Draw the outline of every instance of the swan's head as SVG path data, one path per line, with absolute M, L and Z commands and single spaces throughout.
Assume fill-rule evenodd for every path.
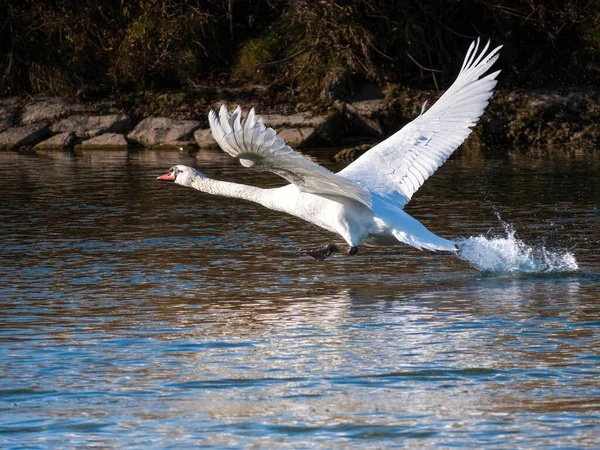
M 181 185 L 187 186 L 191 185 L 194 180 L 200 178 L 206 178 L 206 176 L 199 171 L 191 167 L 186 166 L 182 165 L 178 165 L 170 168 L 168 173 L 164 175 L 157 177 L 158 180 L 174 182 Z

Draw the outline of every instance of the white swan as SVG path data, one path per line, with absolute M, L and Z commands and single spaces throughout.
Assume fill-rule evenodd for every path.
M 436 235 L 402 209 L 418 189 L 469 135 L 486 107 L 496 84 L 499 71 L 483 76 L 497 60 L 500 46 L 488 53 L 489 42 L 480 53 L 478 38 L 469 48 L 457 79 L 433 106 L 414 120 L 390 137 L 374 147 L 343 170 L 335 174 L 294 151 L 256 116 L 253 108 L 243 119 L 240 107 L 230 116 L 223 104 L 218 115 L 212 109 L 208 115 L 212 134 L 223 150 L 239 160 L 244 167 L 262 167 L 288 180 L 291 184 L 280 188 L 266 189 L 210 179 L 195 169 L 180 165 L 171 168 L 169 173 L 158 178 L 212 194 L 244 199 L 258 203 L 268 208 L 296 216 L 341 236 L 349 246 L 348 255 L 356 254 L 361 243 L 367 241 L 376 245 L 392 245 L 402 242 L 420 249 L 455 252 L 457 248 L 453 242 Z M 334 244 L 326 244 L 318 247 L 302 249 L 299 251 L 321 261 L 339 249 Z

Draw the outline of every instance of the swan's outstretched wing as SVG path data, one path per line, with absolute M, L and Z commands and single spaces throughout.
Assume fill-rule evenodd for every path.
M 483 76 L 498 58 L 499 46 L 486 55 L 490 43 L 478 54 L 479 38 L 469 48 L 458 77 L 452 85 L 431 108 L 389 138 L 374 147 L 343 170 L 338 175 L 356 182 L 374 194 L 382 197 L 402 207 L 410 200 L 412 196 L 435 171 L 463 142 L 472 131 L 470 127 L 474 126 L 482 115 L 497 82 L 498 71 Z
M 340 196 L 350 198 L 371 207 L 371 200 L 369 192 L 353 181 L 346 178 L 340 177 L 310 160 L 286 145 L 282 138 L 278 138 L 274 129 L 265 127 L 262 119 L 256 117 L 253 108 L 243 120 L 239 105 L 230 117 L 224 104 L 217 115 L 212 109 L 209 114 L 209 122 L 213 137 L 224 151 L 239 160 L 244 167 L 262 167 L 284 178 L 295 185 L 302 191 L 314 194 Z

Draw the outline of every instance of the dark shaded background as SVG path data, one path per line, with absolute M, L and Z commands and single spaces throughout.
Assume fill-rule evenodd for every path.
M 453 80 L 469 42 L 478 35 L 505 46 L 501 63 L 504 84 L 520 86 L 598 86 L 600 82 L 600 3 L 596 0 L 561 1 L 555 0 L 462 0 L 441 2 L 433 0 L 194 0 L 186 2 L 174 0 L 34 0 L 11 1 L 0 0 L 0 96 L 26 93 L 74 96 L 86 89 L 105 95 L 174 89 L 192 92 L 207 86 L 260 84 L 286 91 L 292 98 L 326 103 L 338 97 L 351 95 L 367 82 L 426 88 L 444 87 Z

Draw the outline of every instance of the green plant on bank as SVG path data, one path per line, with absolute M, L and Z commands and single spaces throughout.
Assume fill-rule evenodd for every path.
M 251 40 L 242 46 L 232 72 L 234 77 L 259 82 L 276 82 L 286 84 L 302 102 L 319 98 L 329 83 L 344 84 L 351 72 L 369 78 L 375 78 L 377 71 L 371 59 L 369 46 L 372 40 L 371 34 L 357 20 L 358 5 L 363 1 L 355 1 L 343 6 L 335 2 L 314 2 L 307 0 L 299 0 L 289 3 L 277 20 L 259 37 Z M 338 86 L 330 86 L 334 89 Z
M 580 31 L 581 35 L 581 41 L 585 44 L 575 50 L 574 55 L 575 61 L 583 66 L 588 71 L 597 72 L 600 65 L 600 5 L 594 13 L 589 16 L 582 24 Z
M 127 7 L 122 8 L 122 15 L 128 21 L 124 30 L 113 36 L 110 49 L 115 54 L 108 74 L 115 86 L 130 84 L 140 84 L 151 88 L 170 87 L 185 87 L 190 85 L 202 69 L 204 59 L 208 57 L 208 52 L 203 42 L 202 32 L 208 25 L 211 19 L 209 14 L 186 7 L 181 4 L 176 4 L 172 7 L 167 7 L 155 0 L 150 0 L 135 14 Z
M 269 70 L 269 66 L 274 66 L 270 63 L 273 59 L 273 54 L 279 53 L 279 38 L 276 32 L 272 30 L 268 30 L 257 38 L 252 39 L 242 45 L 239 51 L 235 62 L 232 69 L 232 74 L 234 78 L 244 82 L 263 82 L 267 80 L 266 74 Z

